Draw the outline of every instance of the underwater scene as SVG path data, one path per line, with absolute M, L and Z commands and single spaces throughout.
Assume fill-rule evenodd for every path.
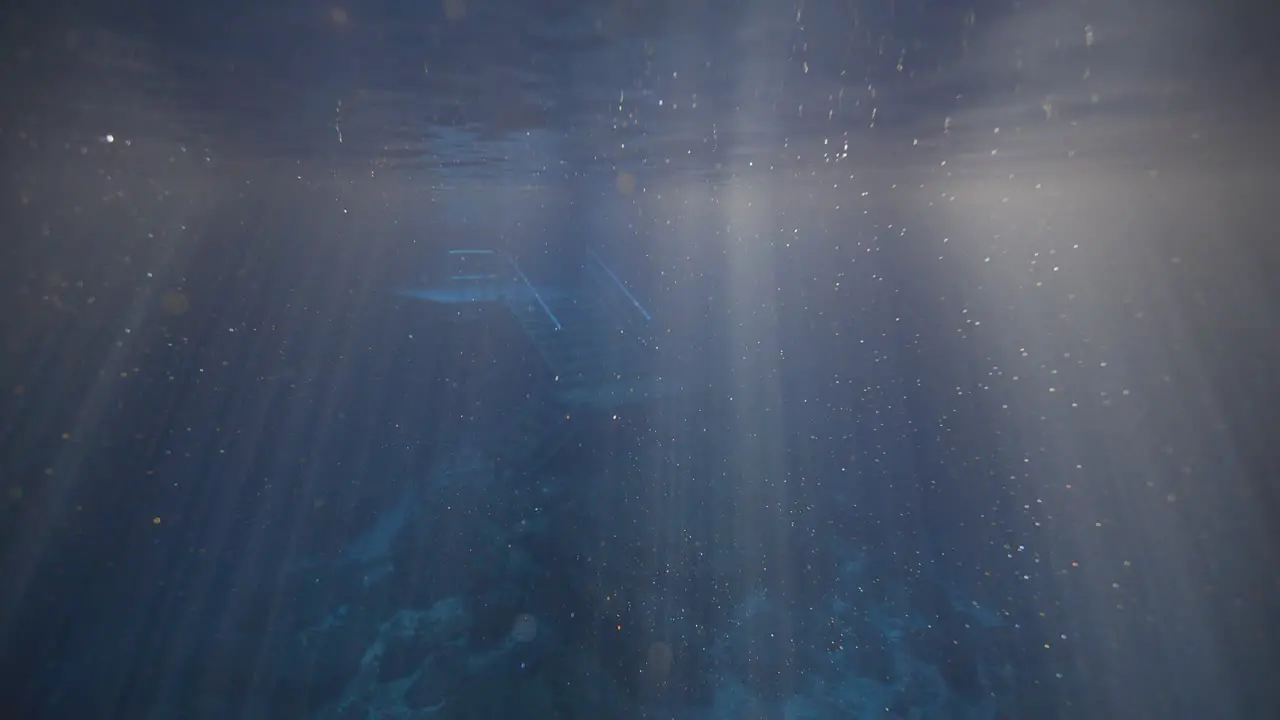
M 1266 9 L 1238 0 L 233 0 L 223 3 L 48 1 L 0 9 L 0 718 L 30 720 L 1266 720 L 1280 707 L 1280 312 L 1274 190 L 1280 187 L 1280 99 Z

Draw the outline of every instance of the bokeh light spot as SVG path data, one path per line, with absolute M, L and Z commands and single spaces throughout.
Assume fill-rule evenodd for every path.
M 526 613 L 521 613 L 516 619 L 512 631 L 512 635 L 515 640 L 519 642 L 527 642 L 533 640 L 537 633 L 537 620 L 532 614 Z
M 626 172 L 620 172 L 617 176 L 615 182 L 617 189 L 621 194 L 629 196 L 634 193 L 636 186 L 636 179 L 633 173 Z
M 176 291 L 165 294 L 161 301 L 162 308 L 167 314 L 175 316 L 183 314 L 189 310 L 190 306 L 189 300 L 185 294 Z

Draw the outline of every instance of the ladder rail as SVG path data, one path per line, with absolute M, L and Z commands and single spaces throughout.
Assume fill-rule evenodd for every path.
M 549 318 L 553 324 L 556 330 L 560 330 L 562 326 L 559 320 L 537 290 L 530 282 L 513 257 L 508 259 L 512 267 L 519 277 L 528 288 L 539 305 Z
M 587 249 L 589 255 L 607 275 L 624 295 L 635 309 L 639 312 L 646 322 L 652 322 L 652 317 L 635 296 L 593 250 Z

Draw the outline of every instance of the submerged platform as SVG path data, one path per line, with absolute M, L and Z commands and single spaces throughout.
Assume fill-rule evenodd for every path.
M 449 306 L 460 319 L 481 319 L 484 314 L 466 311 L 481 306 L 504 306 L 545 363 L 550 385 L 547 392 L 570 410 L 581 408 L 602 409 L 651 400 L 681 391 L 677 385 L 663 377 L 653 331 L 653 315 L 634 289 L 596 253 L 588 250 L 573 273 L 562 273 L 552 282 L 540 282 L 530 276 L 514 257 L 489 249 L 457 249 L 447 252 L 443 263 L 449 273 L 431 285 L 400 290 L 403 296 Z

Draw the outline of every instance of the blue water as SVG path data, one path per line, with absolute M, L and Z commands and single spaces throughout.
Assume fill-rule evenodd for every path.
M 0 26 L 0 318 L 0 718 L 39 719 L 413 718 L 1002 720 L 1271 718 L 1280 676 L 1276 524 L 1280 375 L 1271 189 L 1278 186 L 1272 47 L 1257 13 L 1236 2 L 944 2 L 547 0 L 185 3 L 60 1 L 6 6 Z

